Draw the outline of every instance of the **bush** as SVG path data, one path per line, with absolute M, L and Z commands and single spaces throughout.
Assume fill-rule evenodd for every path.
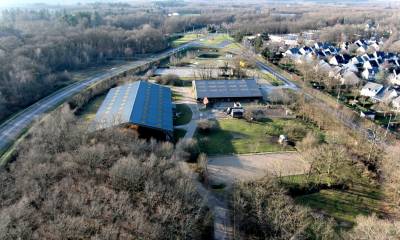
M 197 141 L 192 139 L 180 139 L 176 145 L 176 155 L 179 160 L 182 160 L 192 162 L 196 162 L 197 159 L 200 153 L 200 152 Z
M 197 124 L 197 128 L 200 133 L 206 134 L 211 132 L 216 126 L 216 122 L 211 120 L 203 119 L 201 120 L 199 120 Z
M 289 140 L 294 141 L 301 141 L 306 135 L 308 131 L 306 127 L 304 125 L 295 123 L 291 123 L 284 126 L 283 129 L 284 132 L 287 136 Z
M 167 75 L 157 76 L 155 79 L 156 83 L 163 85 L 169 85 L 178 86 L 182 86 L 184 81 L 180 80 L 179 76 L 178 76 L 174 74 L 165 74 Z

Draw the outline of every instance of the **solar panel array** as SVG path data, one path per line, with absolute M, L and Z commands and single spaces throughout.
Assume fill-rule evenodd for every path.
M 258 85 L 255 80 L 251 79 L 252 80 L 197 80 L 193 81 L 193 85 L 195 90 L 196 99 L 202 99 L 206 97 L 209 98 L 227 98 L 262 97 L 262 95 Z
M 143 81 L 139 81 L 137 82 L 117 87 L 110 90 L 98 111 L 94 123 L 94 128 L 97 130 L 129 123 L 167 131 L 173 131 L 172 109 L 171 92 L 169 88 Z

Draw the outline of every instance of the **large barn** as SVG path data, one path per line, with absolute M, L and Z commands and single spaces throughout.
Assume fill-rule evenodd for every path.
M 262 99 L 262 94 L 259 87 L 257 83 L 253 78 L 248 80 L 194 80 L 192 83 L 195 97 L 197 101 L 203 101 L 204 98 L 207 98 L 211 102 L 219 100 L 234 101 L 246 99 L 253 100 L 258 99 Z
M 92 126 L 93 130 L 99 130 L 114 127 L 126 127 L 138 130 L 140 136 L 149 137 L 154 137 L 160 139 L 171 139 L 173 135 L 173 121 L 171 92 L 170 88 L 144 81 L 138 81 L 136 82 L 114 88 L 110 90 L 98 111 Z

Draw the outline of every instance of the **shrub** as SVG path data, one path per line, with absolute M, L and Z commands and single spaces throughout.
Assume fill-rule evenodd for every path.
M 197 128 L 200 133 L 208 133 L 212 131 L 216 126 L 216 122 L 211 120 L 203 119 L 201 120 L 199 120 L 197 124 Z
M 182 86 L 184 81 L 180 80 L 179 76 L 178 76 L 174 74 L 165 74 L 167 75 L 157 76 L 155 79 L 156 83 L 164 85 Z
M 176 156 L 178 160 L 182 160 L 192 162 L 196 162 L 197 159 L 200 153 L 200 152 L 197 141 L 192 139 L 180 139 L 176 145 Z

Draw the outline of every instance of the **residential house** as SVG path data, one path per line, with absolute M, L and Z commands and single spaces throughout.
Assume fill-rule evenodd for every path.
M 390 83 L 396 85 L 400 85 L 400 68 L 395 68 L 389 76 L 388 79 Z
M 379 68 L 374 68 L 372 69 L 366 69 L 362 72 L 361 76 L 362 74 L 363 79 L 370 81 L 374 81 L 376 76 L 379 72 Z
M 368 49 L 374 51 L 379 51 L 380 49 L 380 47 L 377 41 L 371 41 L 370 43 L 369 41 Z
M 364 69 L 370 69 L 379 68 L 379 64 L 377 60 L 370 60 L 365 62 L 364 63 L 363 65 Z
M 351 59 L 349 55 L 345 54 L 346 55 L 336 55 L 332 57 L 329 61 L 330 64 L 333 65 L 337 66 L 347 64 L 350 60 Z
M 397 91 L 388 87 L 384 87 L 376 96 L 372 97 L 373 101 L 380 102 L 382 102 L 386 104 L 390 104 L 394 98 L 398 97 L 398 93 L 396 92 Z
M 346 51 L 349 49 L 350 43 L 348 42 L 343 42 L 340 46 L 341 50 Z
M 318 50 L 325 50 L 331 48 L 329 47 L 333 47 L 333 45 L 332 44 L 327 42 L 321 43 L 322 42 L 318 42 L 314 44 L 314 48 Z
M 312 48 L 311 48 L 307 46 L 303 47 L 299 49 L 299 53 L 302 55 L 306 55 L 313 52 Z
M 390 59 L 385 61 L 387 62 L 389 66 L 394 67 L 400 67 L 400 63 L 399 60 Z
M 362 39 L 360 39 L 354 42 L 358 47 L 360 47 L 365 45 L 369 45 L 368 44 L 365 40 Z
M 300 55 L 299 48 L 291 48 L 289 49 L 285 52 L 282 54 L 286 57 L 300 56 L 298 55 Z
M 369 82 L 361 89 L 360 94 L 361 95 L 367 97 L 374 97 L 384 88 L 383 85 L 371 82 Z
M 362 64 L 366 61 L 360 56 L 355 56 L 357 57 L 353 57 L 351 60 L 351 63 L 356 64 L 362 63 Z
M 367 52 L 368 50 L 368 46 L 366 45 L 361 45 L 363 46 L 359 46 L 356 51 L 358 54 L 363 54 Z
M 387 55 L 386 56 L 385 52 L 381 51 L 375 51 L 373 54 L 373 55 L 375 58 L 376 59 L 380 59 L 384 60 L 385 59 Z

